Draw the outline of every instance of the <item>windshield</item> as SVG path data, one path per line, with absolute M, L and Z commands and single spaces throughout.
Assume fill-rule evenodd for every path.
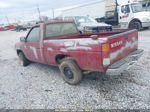
M 84 16 L 76 16 L 75 19 L 77 23 L 89 23 L 93 22 L 97 23 L 96 20 L 95 20 L 92 18 Z
M 131 4 L 132 9 L 133 13 L 144 11 L 143 10 L 142 4 Z

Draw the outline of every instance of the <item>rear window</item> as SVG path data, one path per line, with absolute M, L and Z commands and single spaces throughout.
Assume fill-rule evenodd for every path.
M 46 38 L 55 37 L 68 35 L 78 33 L 78 32 L 74 23 L 54 23 L 52 24 L 47 24 L 46 27 Z

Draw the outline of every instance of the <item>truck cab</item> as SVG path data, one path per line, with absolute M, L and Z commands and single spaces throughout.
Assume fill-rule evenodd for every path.
M 118 6 L 118 20 L 120 24 L 121 28 L 125 28 L 136 29 L 141 30 L 142 28 L 146 28 L 150 27 L 150 12 L 147 12 L 143 10 L 142 4 L 138 3 L 129 3 L 127 4 L 123 4 Z
M 121 29 L 135 29 L 139 30 L 144 29 L 150 27 L 150 12 L 146 11 L 144 11 L 142 4 L 143 3 L 135 2 L 125 2 L 125 4 L 122 0 L 122 2 L 118 0 L 108 0 L 106 1 L 105 10 L 106 8 L 105 16 L 102 20 L 102 18 L 99 19 L 99 21 L 101 20 L 106 21 L 104 22 L 112 25 L 119 25 Z

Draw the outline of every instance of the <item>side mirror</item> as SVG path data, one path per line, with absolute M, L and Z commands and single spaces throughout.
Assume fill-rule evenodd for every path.
M 26 42 L 26 38 L 24 37 L 20 37 L 20 41 L 22 42 Z

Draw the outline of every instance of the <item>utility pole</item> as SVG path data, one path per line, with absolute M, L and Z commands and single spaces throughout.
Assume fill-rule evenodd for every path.
M 7 16 L 5 16 L 8 23 L 9 25 L 9 20 Z
M 54 9 L 52 7 L 52 12 L 53 18 L 53 20 L 55 15 L 54 14 Z
M 40 8 L 39 10 L 39 5 L 37 5 L 37 9 L 39 16 L 40 21 L 43 21 L 41 19 Z
M 150 0 L 147 0 L 146 7 L 146 11 L 148 11 L 148 8 Z

